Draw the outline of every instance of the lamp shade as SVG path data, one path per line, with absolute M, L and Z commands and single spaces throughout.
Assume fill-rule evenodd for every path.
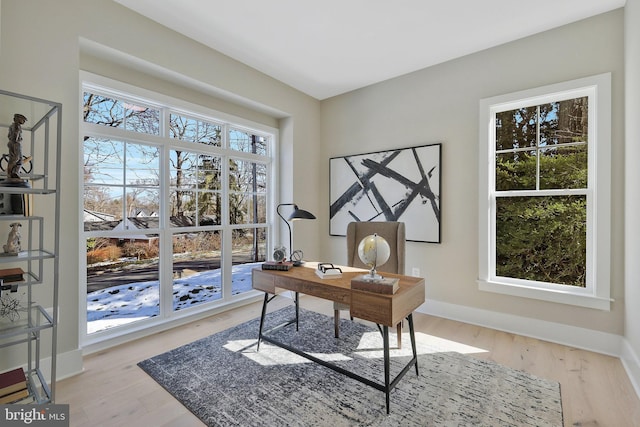
M 316 219 L 316 217 L 311 213 L 305 210 L 300 209 L 296 206 L 294 206 L 294 210 L 288 218 L 288 220 L 301 219 Z

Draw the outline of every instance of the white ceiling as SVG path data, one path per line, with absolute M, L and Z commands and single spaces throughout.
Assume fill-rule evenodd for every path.
M 475 52 L 624 6 L 626 0 L 538 0 L 534 1 L 494 0 L 341 0 L 114 0 L 119 3 L 159 23 L 206 45 L 320 100 Z

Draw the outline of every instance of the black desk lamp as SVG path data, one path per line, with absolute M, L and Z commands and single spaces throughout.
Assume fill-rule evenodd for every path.
M 292 230 L 289 221 L 300 219 L 316 219 L 316 217 L 311 213 L 305 210 L 299 209 L 297 205 L 293 203 L 283 203 L 278 205 L 276 210 L 279 217 L 280 216 L 287 226 L 289 231 L 289 261 L 293 261 L 292 258 L 293 253 L 292 244 Z M 294 210 L 289 216 L 288 219 L 285 219 L 280 212 L 280 208 L 283 206 L 293 206 Z M 302 265 L 301 259 L 296 261 L 294 261 L 294 265 Z

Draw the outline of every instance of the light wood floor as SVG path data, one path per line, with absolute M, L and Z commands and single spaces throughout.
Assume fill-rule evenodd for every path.
M 257 303 L 217 315 L 85 357 L 83 374 L 58 382 L 56 403 L 70 403 L 71 426 L 125 426 L 130 427 L 171 426 L 182 427 L 204 425 L 136 365 L 140 361 L 259 316 L 261 305 Z M 416 313 L 414 319 L 416 330 L 451 342 L 478 348 L 471 356 L 486 359 L 545 378 L 560 381 L 565 426 L 608 426 L 615 427 L 640 426 L 640 402 L 620 362 L 617 358 L 449 320 Z M 332 311 L 332 303 L 304 295 L 300 306 L 330 315 Z M 287 298 L 278 298 L 269 306 L 270 310 L 290 302 Z

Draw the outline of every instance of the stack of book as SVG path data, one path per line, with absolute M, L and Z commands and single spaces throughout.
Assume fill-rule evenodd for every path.
M 18 368 L 1 374 L 0 375 L 0 404 L 5 404 L 12 403 L 30 396 L 27 387 L 27 382 L 23 368 Z
M 288 262 L 284 261 L 280 262 L 272 261 L 267 261 L 263 263 L 262 264 L 262 270 L 270 270 L 287 271 L 291 268 L 293 267 L 293 262 Z
M 24 281 L 24 271 L 20 268 L 9 268 L 7 269 L 0 269 L 0 278 L 1 282 L 0 289 L 3 290 L 17 290 L 17 283 Z

